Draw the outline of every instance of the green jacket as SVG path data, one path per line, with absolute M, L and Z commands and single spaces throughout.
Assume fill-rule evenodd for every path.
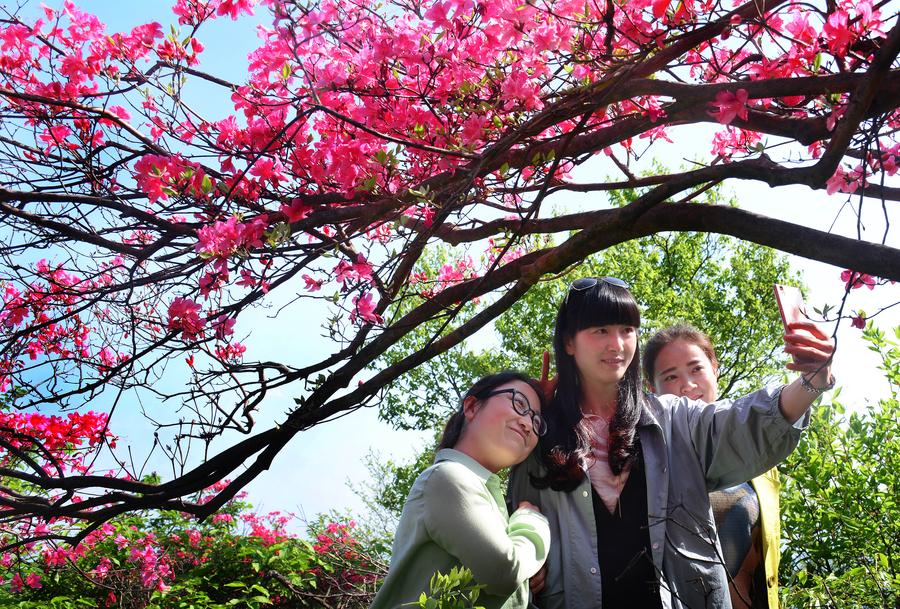
M 453 567 L 464 566 L 471 570 L 476 582 L 485 586 L 477 602 L 489 609 L 524 609 L 529 604 L 528 578 L 537 572 L 546 558 L 550 536 L 546 517 L 531 509 L 518 509 L 509 517 L 503 498 L 499 478 L 466 454 L 446 448 L 437 453 L 434 464 L 419 475 L 412 487 L 401 516 L 394 542 L 390 569 L 372 605 L 372 609 L 393 609 L 418 600 L 421 594 L 429 592 L 429 583 L 436 570 L 447 574 Z

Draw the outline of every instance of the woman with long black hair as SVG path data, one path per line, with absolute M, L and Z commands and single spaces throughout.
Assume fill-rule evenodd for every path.
M 625 283 L 615 278 L 583 278 L 571 283 L 556 319 L 554 346 L 558 383 L 553 400 L 544 413 L 549 429 L 530 458 L 512 471 L 508 499 L 535 503 L 549 520 L 552 541 L 542 589 L 535 603 L 543 609 L 650 608 L 731 608 L 728 585 L 707 492 L 744 482 L 775 466 L 793 450 L 808 419 L 807 410 L 816 397 L 834 384 L 830 369 L 834 343 L 812 323 L 793 324 L 785 338 L 785 351 L 804 363 L 787 365 L 802 375 L 789 385 L 763 389 L 742 398 L 705 404 L 685 397 L 651 395 L 642 391 L 638 337 L 640 311 Z

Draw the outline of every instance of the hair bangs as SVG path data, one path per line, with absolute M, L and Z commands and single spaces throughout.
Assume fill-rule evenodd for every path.
M 607 284 L 599 281 L 596 286 L 582 292 L 571 298 L 567 313 L 570 322 L 566 325 L 573 335 L 581 330 L 592 327 L 611 325 L 622 325 L 640 327 L 640 312 L 636 302 L 628 290 Z

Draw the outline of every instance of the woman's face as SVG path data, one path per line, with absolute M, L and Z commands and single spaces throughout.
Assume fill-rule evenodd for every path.
M 602 385 L 616 384 L 623 378 L 634 356 L 637 345 L 637 331 L 635 327 L 626 325 L 614 324 L 587 328 L 579 331 L 570 339 L 566 341 L 566 352 L 574 358 L 580 377 L 589 384 Z
M 717 367 L 699 345 L 679 338 L 665 346 L 656 357 L 653 384 L 653 391 L 662 394 L 672 394 L 711 403 L 717 399 Z
M 531 414 L 520 415 L 513 406 L 513 399 L 523 402 L 538 416 L 540 413 L 540 401 L 536 393 L 528 383 L 516 380 L 498 386 L 491 391 L 497 394 L 479 401 L 470 397 L 464 405 L 466 424 L 458 448 L 461 444 L 467 453 L 493 472 L 522 462 L 536 446 L 538 439 L 533 426 Z M 506 389 L 514 389 L 515 393 L 502 391 Z

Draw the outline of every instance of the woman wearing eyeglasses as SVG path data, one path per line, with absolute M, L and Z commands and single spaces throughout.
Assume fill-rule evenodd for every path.
M 428 594 L 430 580 L 437 571 L 446 574 L 454 567 L 467 567 L 473 574 L 475 582 L 484 586 L 477 603 L 487 608 L 526 609 L 529 601 L 528 581 L 540 568 L 546 557 L 550 540 L 547 520 L 534 505 L 522 500 L 513 513 L 508 515 L 497 472 L 522 462 L 532 451 L 547 428 L 542 416 L 543 394 L 538 383 L 517 372 L 509 371 L 481 378 L 466 394 L 459 408 L 447 422 L 433 465 L 420 474 L 414 483 L 404 506 L 395 537 L 389 571 L 372 605 L 373 609 L 388 608 L 393 609 L 418 600 L 423 592 Z
M 706 404 L 678 396 L 645 394 L 641 389 L 638 335 L 640 313 L 626 283 L 614 278 L 589 278 L 573 281 L 559 310 L 553 340 L 559 384 L 545 414 L 549 428 L 532 457 L 512 471 L 508 494 L 512 501 L 526 500 L 538 505 L 549 521 L 552 543 L 537 604 L 541 609 L 650 608 L 731 608 L 731 602 L 707 492 L 741 483 L 773 467 L 793 450 L 808 419 L 807 410 L 814 399 L 834 383 L 829 369 L 834 345 L 813 323 L 794 324 L 785 336 L 786 351 L 805 363 L 787 365 L 802 376 L 785 387 L 763 389 L 740 399 Z

